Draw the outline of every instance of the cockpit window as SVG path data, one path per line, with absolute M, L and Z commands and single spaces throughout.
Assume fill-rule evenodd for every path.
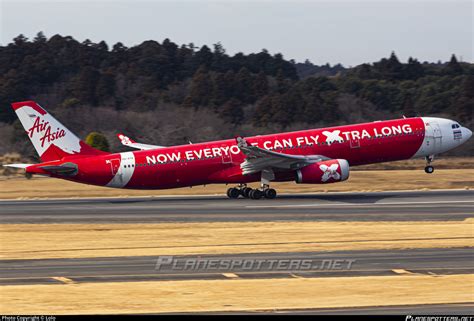
M 458 124 L 452 124 L 452 129 L 460 128 L 460 125 Z

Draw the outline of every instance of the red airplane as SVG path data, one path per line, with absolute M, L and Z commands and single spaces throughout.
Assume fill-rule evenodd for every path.
M 293 181 L 306 184 L 323 184 L 344 181 L 348 179 L 351 166 L 421 157 L 426 157 L 425 173 L 433 173 L 434 169 L 431 165 L 435 155 L 457 147 L 467 141 L 473 135 L 470 130 L 449 119 L 426 117 L 407 118 L 325 128 L 233 139 L 166 147 L 138 143 L 122 134 L 118 135 L 123 145 L 140 150 L 120 153 L 108 153 L 94 149 L 82 141 L 34 101 L 26 101 L 11 104 L 43 162 L 38 164 L 11 164 L 6 166 L 25 169 L 26 173 L 44 175 L 87 184 L 117 188 L 140 189 L 165 189 L 219 183 L 237 185 L 227 190 L 228 198 L 244 197 L 254 199 L 266 198 L 271 199 L 276 198 L 276 191 L 270 187 L 270 181 Z M 260 181 L 260 189 L 252 189 L 246 184 Z

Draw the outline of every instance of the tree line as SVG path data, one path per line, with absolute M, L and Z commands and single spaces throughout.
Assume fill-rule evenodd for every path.
M 439 115 L 454 118 L 469 125 L 473 125 L 474 95 L 474 67 L 473 63 L 459 62 L 454 54 L 447 62 L 428 63 L 411 58 L 401 63 L 394 52 L 379 61 L 348 68 L 338 65 L 316 66 L 308 60 L 303 63 L 285 60 L 282 54 L 271 54 L 264 49 L 257 53 L 228 55 L 221 43 L 198 47 L 193 44 L 179 45 L 168 39 L 160 42 L 150 40 L 129 48 L 119 42 L 110 47 L 103 41 L 96 43 L 87 40 L 80 42 L 69 36 L 54 35 L 49 39 L 40 31 L 33 40 L 19 34 L 11 43 L 0 47 L 0 107 L 0 134 L 8 126 L 15 128 L 17 120 L 9 105 L 13 101 L 36 99 L 49 109 L 70 115 L 80 113 L 86 108 L 91 110 L 105 108 L 119 112 L 148 113 L 159 115 L 164 112 L 178 118 L 184 113 L 192 110 L 196 115 L 205 113 L 214 115 L 230 132 L 241 131 L 260 133 L 275 129 L 292 129 L 310 126 L 342 124 L 357 121 L 369 121 L 378 118 L 397 118 L 402 116 Z M 129 134 L 144 135 L 138 128 Z

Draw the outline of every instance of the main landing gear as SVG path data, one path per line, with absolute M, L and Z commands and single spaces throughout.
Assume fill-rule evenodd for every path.
M 264 189 L 253 189 L 245 185 L 247 184 L 240 184 L 239 187 L 229 188 L 227 191 L 227 196 L 232 199 L 236 199 L 240 196 L 243 196 L 244 198 L 257 199 L 265 198 L 268 199 L 272 199 L 276 198 L 277 193 L 275 189 L 269 188 L 268 184 Z
M 229 188 L 226 195 L 230 198 L 237 199 L 241 194 L 244 198 L 257 199 L 265 198 L 268 199 L 272 199 L 276 198 L 277 194 L 276 190 L 270 188 L 270 181 L 275 178 L 273 171 L 270 169 L 264 169 L 261 173 L 261 189 L 254 189 L 250 188 L 245 184 L 239 184 L 239 186 L 234 188 Z
M 425 157 L 426 162 L 426 166 L 424 170 L 425 170 L 426 173 L 430 174 L 434 172 L 434 167 L 430 165 L 433 161 L 434 159 L 434 155 L 430 155 Z

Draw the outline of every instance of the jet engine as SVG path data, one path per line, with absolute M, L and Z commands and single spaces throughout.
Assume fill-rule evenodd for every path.
M 333 159 L 331 160 L 321 161 L 309 165 L 297 170 L 295 179 L 296 183 L 317 184 L 322 184 L 338 182 L 347 180 L 349 176 L 349 164 L 347 160 L 343 159 Z

